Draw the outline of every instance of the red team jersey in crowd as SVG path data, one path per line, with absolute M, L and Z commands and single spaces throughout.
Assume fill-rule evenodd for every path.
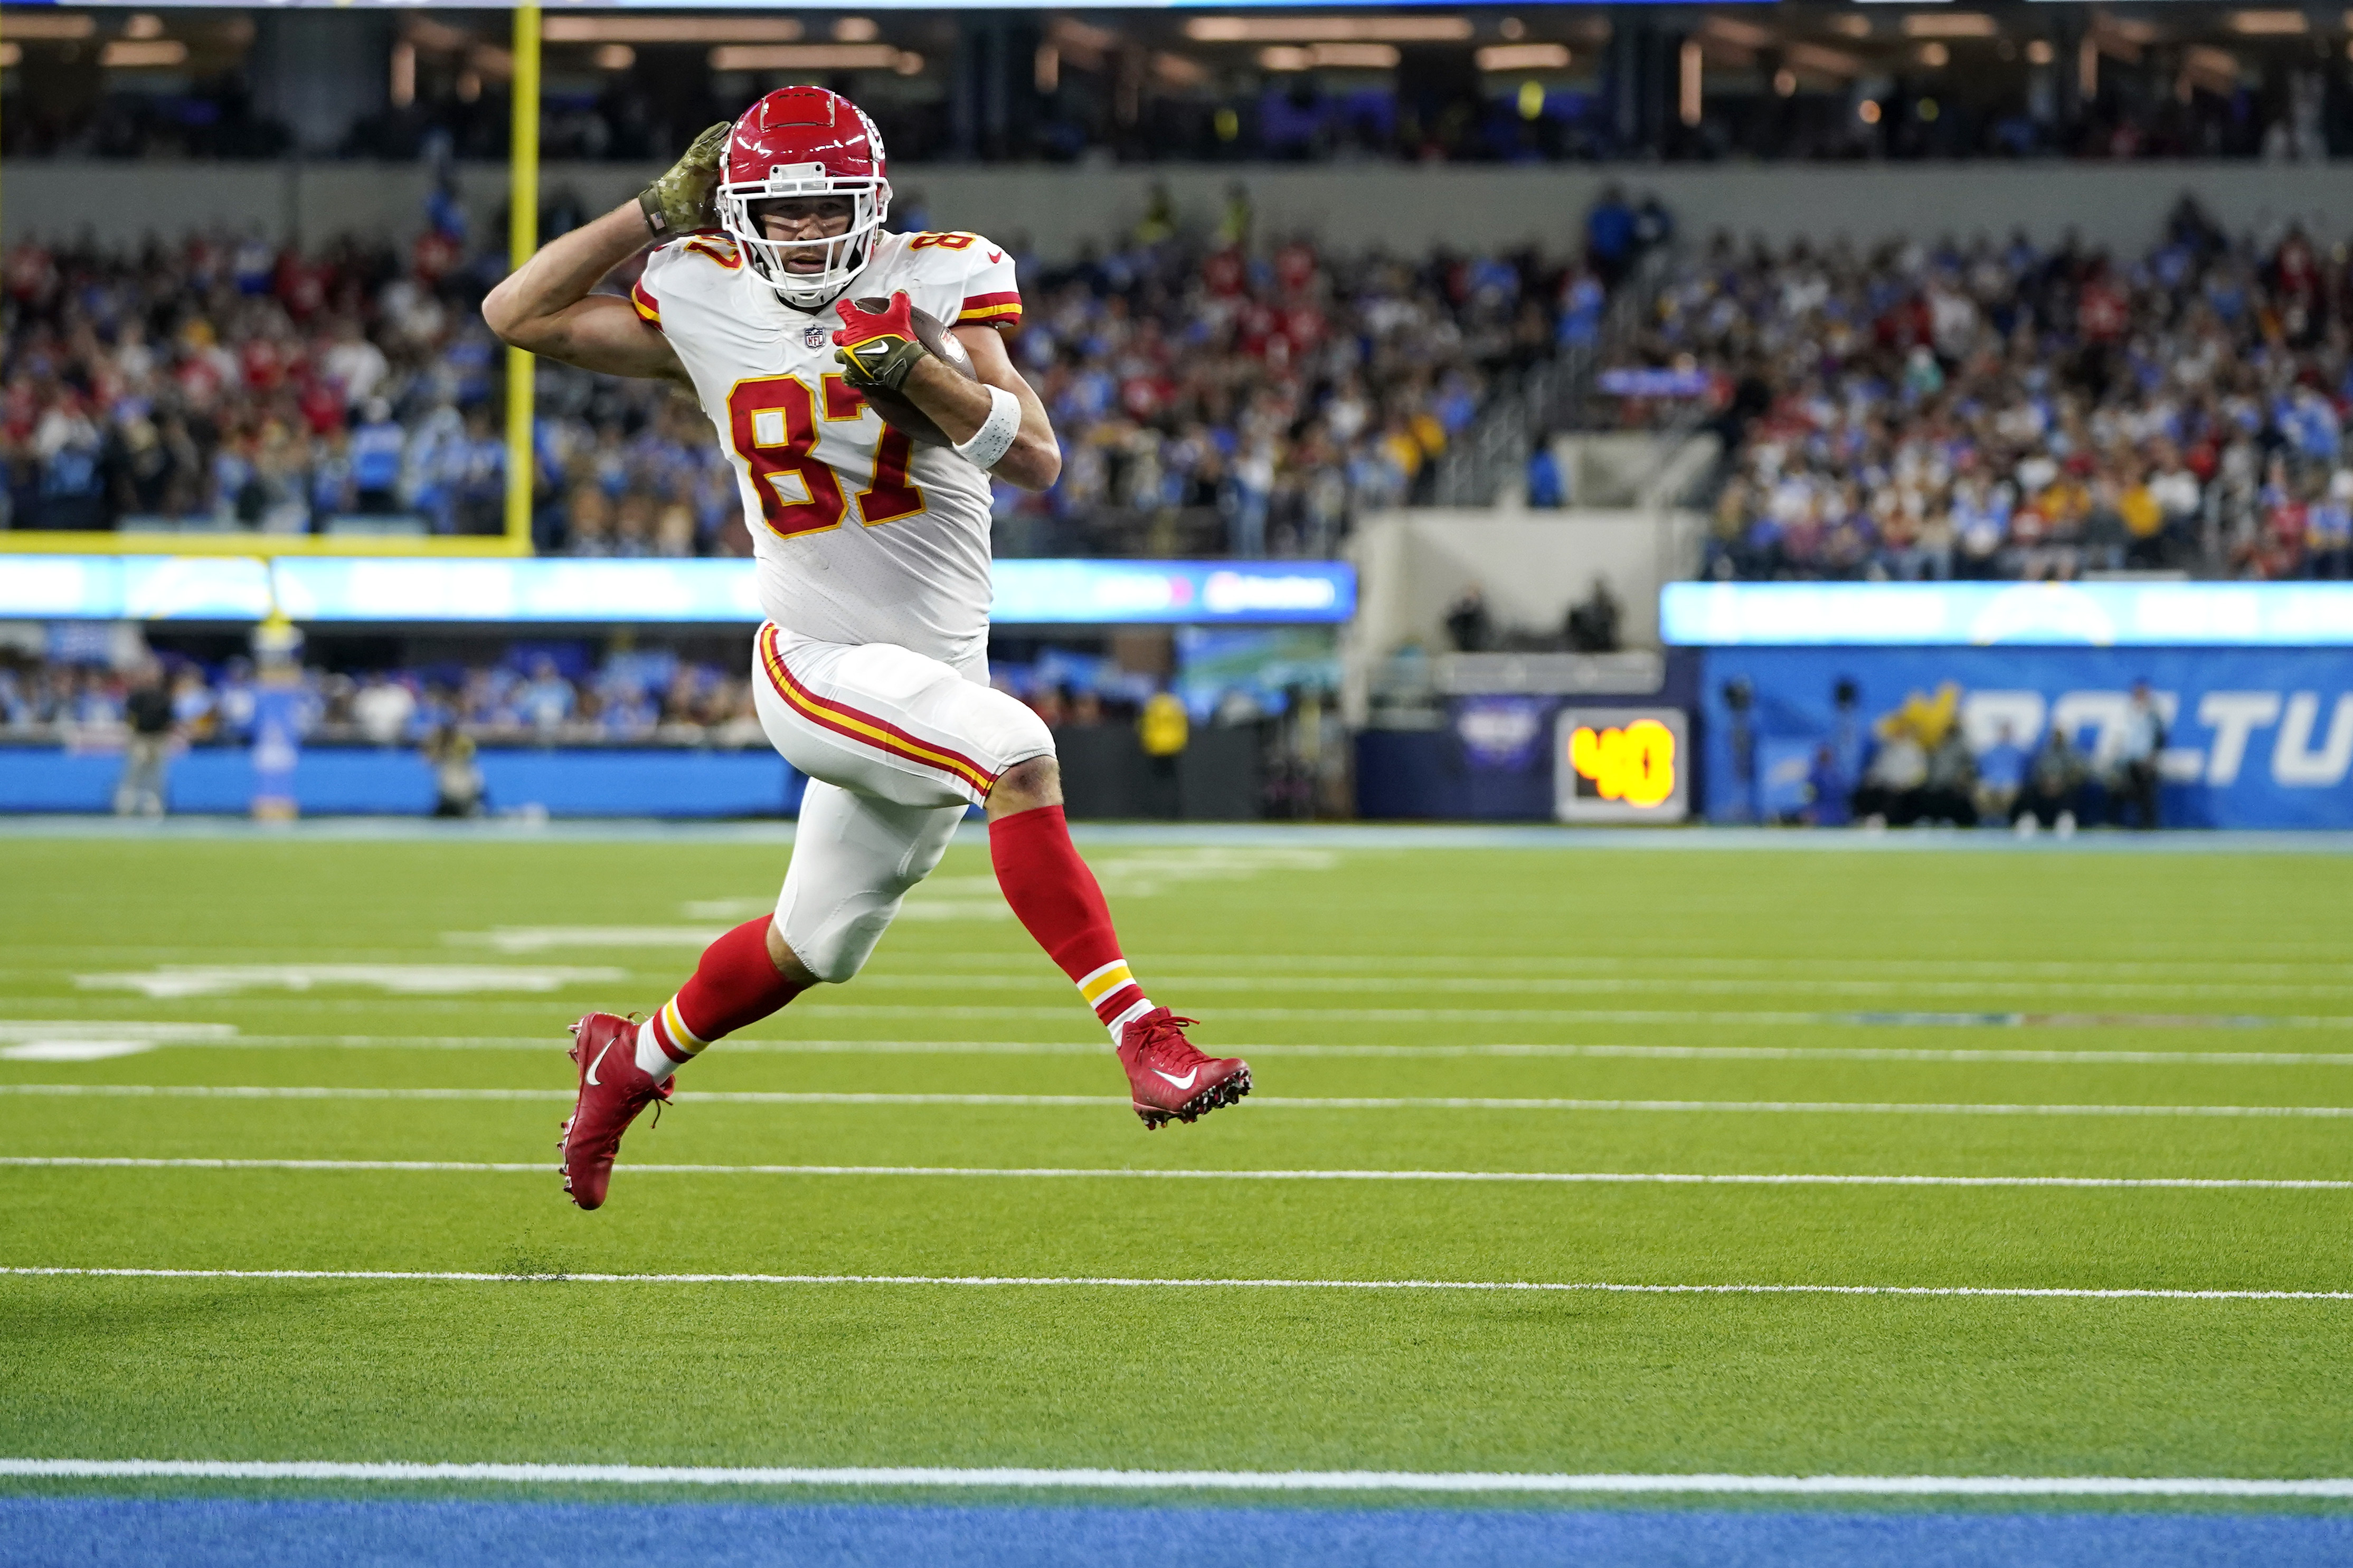
M 759 607 L 778 626 L 805 637 L 838 644 L 892 643 L 957 667 L 985 652 L 990 594 L 990 479 L 950 449 L 919 445 L 882 422 L 843 377 L 831 335 L 842 323 L 830 304 L 811 314 L 787 306 L 743 260 L 733 242 L 715 233 L 686 236 L 654 250 L 631 297 L 638 314 L 662 331 L 684 366 L 737 476 L 756 559 Z M 903 289 L 917 307 L 951 324 L 1014 325 L 1021 315 L 1013 262 L 1001 247 L 975 234 L 881 235 L 871 258 L 842 299 L 884 298 Z

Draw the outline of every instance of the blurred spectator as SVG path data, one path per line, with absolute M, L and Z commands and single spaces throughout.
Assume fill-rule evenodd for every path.
M 5 258 L 12 305 L 0 357 L 0 451 L 11 527 L 112 528 L 129 517 L 201 518 L 227 527 L 323 532 L 343 516 L 399 517 L 438 534 L 501 531 L 507 484 L 494 346 L 475 314 L 497 258 L 465 259 L 451 212 L 409 252 L 343 239 L 310 257 L 205 234 L 130 253 L 19 242 Z M 1599 318 L 1598 283 L 1537 256 L 1327 256 L 1298 238 L 1256 255 L 1243 236 L 1204 249 L 1175 234 L 1063 266 L 1024 268 L 1025 327 L 1010 346 L 1053 414 L 1067 461 L 1050 493 L 1000 497 L 998 546 L 1004 553 L 1134 553 L 1140 531 L 1160 553 L 1327 554 L 1360 511 L 1430 497 L 1440 459 L 1478 416 L 1493 376 L 1554 353 L 1564 307 Z M 538 367 L 534 537 L 562 552 L 627 556 L 748 553 L 736 474 L 700 409 L 666 384 L 598 377 L 544 361 Z
M 1977 805 L 1981 816 L 2002 821 L 2010 821 L 2026 776 L 2027 753 L 2018 743 L 2012 728 L 2006 722 L 2000 727 L 1994 742 L 1977 755 Z
M 1852 805 L 1855 816 L 1873 826 L 1907 826 L 1921 817 L 1928 775 L 1928 754 L 1916 734 L 1908 727 L 1897 727 L 1884 736 L 1869 763 Z
M 455 725 L 445 723 L 435 731 L 423 748 L 425 758 L 433 770 L 438 798 L 432 815 L 437 817 L 468 817 L 480 815 L 484 805 L 484 783 L 475 761 L 476 742 Z
M 1694 364 L 1713 375 L 1721 404 L 1758 378 L 1763 405 L 1724 425 L 1735 441 L 1704 571 L 1721 578 L 2072 578 L 2091 571 L 2188 569 L 2263 579 L 2342 573 L 2353 533 L 2353 474 L 2342 434 L 2353 384 L 2343 333 L 2353 314 L 2353 270 L 2341 257 L 2327 263 L 2297 227 L 2263 245 L 2231 240 L 2186 204 L 2164 245 L 2127 265 L 2071 245 L 1893 242 L 1863 257 L 1844 246 L 1739 248 L 1725 237 L 1671 273 L 1630 354 L 1653 365 Z M 1625 416 L 1637 423 L 1669 416 L 1669 408 L 1629 399 Z
M 113 803 L 117 815 L 159 817 L 165 814 L 170 752 L 178 728 L 174 700 L 161 668 L 150 665 L 135 674 L 123 710 L 128 731 L 125 740 L 125 763 Z
M 1565 629 L 1569 650 L 1582 653 L 1617 652 L 1620 646 L 1621 607 L 1604 577 L 1595 576 L 1588 598 L 1568 609 Z
M 1444 624 L 1451 642 L 1458 652 L 1482 652 L 1491 647 L 1493 639 L 1493 623 L 1480 586 L 1474 584 L 1466 588 L 1446 615 Z
M 1918 820 L 1948 823 L 1964 827 L 1975 826 L 1978 819 L 1976 800 L 1978 774 L 1977 762 L 1968 747 L 1959 724 L 1950 725 L 1927 752 L 1926 773 L 1917 809 Z
M 2064 837 L 2073 834 L 2079 820 L 2084 786 L 2088 776 L 2088 765 L 2064 730 L 2053 725 L 2028 763 L 2025 789 L 2020 797 L 2015 823 L 2021 835 L 2033 833 L 2036 825 L 2052 827 Z
M 2119 734 L 2116 760 L 2117 769 L 2119 806 L 2129 805 L 2136 815 L 2135 826 L 2142 831 L 2155 830 L 2159 825 L 2159 763 L 2166 738 L 2165 727 L 2146 681 L 2135 681 Z
M 352 700 L 352 716 L 364 740 L 377 746 L 396 746 L 406 736 L 417 708 L 415 693 L 405 681 L 381 675 L 371 677 Z

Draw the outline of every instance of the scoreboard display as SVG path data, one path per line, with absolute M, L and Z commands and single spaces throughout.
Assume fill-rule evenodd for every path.
M 1680 709 L 1570 708 L 1560 710 L 1555 726 L 1556 811 L 1559 820 L 1571 823 L 1682 822 L 1689 812 L 1688 718 Z

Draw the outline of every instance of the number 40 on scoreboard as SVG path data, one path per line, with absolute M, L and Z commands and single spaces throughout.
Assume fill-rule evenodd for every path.
M 1688 813 L 1687 717 L 1679 710 L 1566 708 L 1557 714 L 1555 734 L 1556 810 L 1559 819 L 1567 822 L 1682 822 Z

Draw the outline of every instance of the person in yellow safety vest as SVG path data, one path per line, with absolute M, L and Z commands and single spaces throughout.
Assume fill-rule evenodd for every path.
M 1184 751 L 1189 739 L 1189 724 L 1184 703 L 1172 693 L 1162 689 L 1145 702 L 1138 720 L 1141 742 L 1147 755 L 1155 758 L 1172 758 Z

